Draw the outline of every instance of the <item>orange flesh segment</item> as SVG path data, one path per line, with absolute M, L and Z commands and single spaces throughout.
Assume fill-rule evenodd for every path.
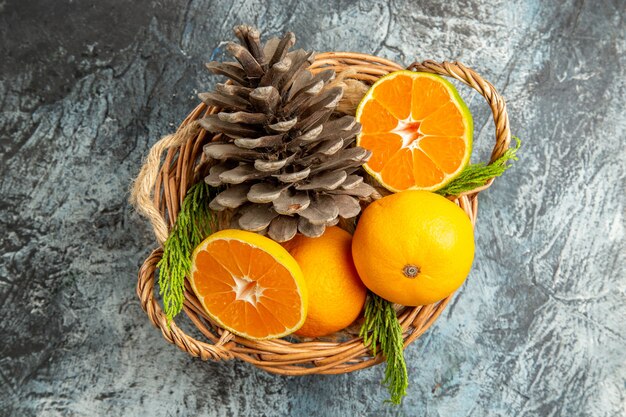
M 413 153 L 414 152 L 407 148 L 402 148 L 394 154 L 381 172 L 381 176 L 384 182 L 389 184 L 393 184 L 396 189 L 401 190 L 405 190 L 414 185 Z
M 449 102 L 444 105 L 423 119 L 420 127 L 422 132 L 427 135 L 448 136 L 454 136 L 459 137 L 463 135 L 465 128 L 461 114 L 457 107 L 451 102 Z
M 268 253 L 247 243 L 234 240 L 216 240 L 209 243 L 205 249 L 196 255 L 193 276 L 196 291 L 207 310 L 226 327 L 239 330 L 252 338 L 261 338 L 282 333 L 297 324 L 301 316 L 301 298 L 294 280 L 290 272 Z
M 232 276 L 241 276 L 245 275 L 247 271 L 242 271 L 238 261 L 242 254 L 238 253 L 238 257 L 232 256 L 223 256 L 215 260 Z M 220 253 L 224 254 L 227 253 L 231 254 L 234 248 L 231 246 L 229 241 L 223 240 L 216 240 L 209 245 L 213 246 L 210 249 L 211 252 Z
M 393 191 L 400 191 L 408 189 L 437 189 L 439 185 L 449 181 L 454 174 L 458 173 L 469 159 L 471 139 L 471 118 L 468 110 L 464 116 L 459 105 L 450 91 L 440 80 L 416 73 L 408 74 L 404 71 L 382 81 L 375 86 L 358 111 L 358 120 L 363 127 L 358 139 L 358 145 L 373 152 L 372 156 L 365 166 L 382 184 Z M 465 121 L 465 117 L 470 117 L 470 124 Z
M 424 136 L 420 142 L 420 149 L 429 156 L 446 174 L 450 174 L 459 169 L 462 160 L 465 152 L 466 145 L 464 141 L 458 137 Z
M 371 101 L 366 108 L 363 109 L 363 114 L 361 123 L 362 127 L 362 131 L 364 134 L 381 132 L 385 133 L 390 131 L 396 127 L 398 119 L 395 117 L 377 101 Z
M 411 112 L 411 92 L 413 81 L 409 76 L 398 75 L 394 80 L 394 83 L 389 83 L 381 84 L 379 88 L 377 88 L 374 94 L 374 99 L 376 100 L 395 117 L 396 120 L 400 120 L 408 118 Z
M 411 115 L 414 120 L 422 120 L 429 116 L 445 104 L 450 102 L 450 95 L 443 85 L 429 78 L 418 78 L 413 81 Z
M 444 174 L 434 162 L 431 158 L 429 158 L 421 149 L 414 149 L 413 154 L 414 174 L 415 184 L 422 187 L 428 187 L 440 183 L 444 178 Z
M 402 137 L 394 133 L 380 133 L 376 134 L 366 134 L 362 136 L 360 146 L 361 146 L 372 151 L 372 155 L 368 163 L 371 168 L 376 172 L 380 172 L 388 162 L 392 155 L 393 155 L 401 149 L 402 145 Z

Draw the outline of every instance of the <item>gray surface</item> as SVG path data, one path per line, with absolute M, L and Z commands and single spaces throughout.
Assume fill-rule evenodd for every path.
M 191 0 L 183 2 L 7 1 L 0 2 L 0 307 L 0 416 L 115 416 L 256 415 L 607 416 L 626 415 L 624 211 L 625 63 L 625 2 L 542 1 L 394 2 L 284 2 Z M 242 363 L 202 363 L 171 347 L 148 322 L 134 294 L 137 268 L 154 244 L 146 223 L 127 206 L 127 188 L 151 145 L 174 127 L 196 103 L 195 94 L 216 82 L 201 69 L 221 40 L 231 39 L 230 29 L 238 22 L 253 22 L 273 35 L 289 28 L 299 34 L 299 44 L 310 49 L 368 51 L 408 64 L 414 59 L 457 59 L 477 69 L 507 97 L 513 132 L 525 140 L 518 164 L 480 198 L 476 260 L 470 278 L 438 323 L 406 351 L 411 383 L 402 407 L 383 405 L 387 393 L 379 385 L 383 366 L 344 376 L 277 377 Z M 462 90 L 475 116 L 476 160 L 486 155 L 494 133 L 487 108 L 476 94 Z

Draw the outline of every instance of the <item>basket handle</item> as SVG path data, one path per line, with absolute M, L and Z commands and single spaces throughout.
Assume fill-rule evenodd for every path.
M 199 124 L 195 121 L 185 120 L 175 133 L 165 136 L 153 145 L 138 174 L 131 187 L 130 201 L 137 211 L 148 219 L 154 231 L 154 233 L 160 245 L 163 245 L 169 234 L 169 229 L 163 213 L 162 214 L 152 195 L 156 184 L 161 166 L 161 159 L 164 153 L 170 149 L 178 147 L 197 135 L 200 130 Z
M 496 142 L 493 149 L 489 163 L 490 164 L 502 156 L 510 146 L 511 137 L 509 120 L 505 101 L 492 84 L 485 80 L 473 70 L 458 62 L 438 62 L 431 60 L 427 60 L 422 62 L 415 62 L 408 66 L 408 69 L 418 71 L 432 73 L 452 77 L 473 88 L 483 96 L 491 108 L 496 129 Z M 486 188 L 493 182 L 493 177 L 485 186 L 480 189 Z M 481 190 L 474 190 L 473 192 Z

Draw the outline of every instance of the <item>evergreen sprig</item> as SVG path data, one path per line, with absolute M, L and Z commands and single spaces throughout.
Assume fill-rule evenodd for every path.
M 515 147 L 509 149 L 499 158 L 491 164 L 487 165 L 483 163 L 470 164 L 452 181 L 444 187 L 435 192 L 442 195 L 458 195 L 465 192 L 470 191 L 484 185 L 489 179 L 502 175 L 511 165 L 507 162 L 518 159 L 516 154 L 521 145 L 520 138 L 514 137 L 517 143 Z
M 191 256 L 193 251 L 216 227 L 216 217 L 209 207 L 214 192 L 212 187 L 202 181 L 190 187 L 186 195 L 172 231 L 164 244 L 163 255 L 157 266 L 159 270 L 159 292 L 163 301 L 164 310 L 169 323 L 182 310 L 184 299 L 184 281 L 191 268 Z
M 375 356 L 379 347 L 386 360 L 385 376 L 382 383 L 387 387 L 390 397 L 389 401 L 394 404 L 399 405 L 406 394 L 406 390 L 408 386 L 408 375 L 404 355 L 402 330 L 392 303 L 370 292 L 365 308 L 364 316 L 365 320 L 361 328 L 360 333 L 365 345 L 369 347 Z

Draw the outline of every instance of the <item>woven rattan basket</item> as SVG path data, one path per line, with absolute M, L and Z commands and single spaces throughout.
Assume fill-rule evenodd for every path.
M 133 199 L 138 211 L 150 220 L 160 247 L 154 250 L 144 262 L 138 274 L 137 294 L 144 310 L 153 324 L 160 329 L 164 338 L 192 356 L 207 360 L 240 359 L 272 373 L 291 375 L 346 373 L 369 367 L 383 361 L 381 354 L 373 357 L 361 338 L 355 335 L 331 341 L 326 340 L 298 341 L 281 339 L 258 341 L 247 340 L 219 327 L 209 319 L 187 283 L 183 312 L 207 339 L 199 340 L 186 334 L 175 322 L 169 324 L 155 296 L 155 278 L 156 266 L 162 255 L 162 246 L 175 222 L 180 207 L 189 187 L 202 179 L 208 163 L 202 152 L 202 146 L 213 138 L 198 126 L 197 119 L 208 113 L 216 113 L 218 109 L 201 104 L 189 114 L 175 134 L 165 137 L 154 145 L 134 185 Z M 410 65 L 408 69 L 433 73 L 454 78 L 473 88 L 483 96 L 491 108 L 496 128 L 495 141 L 490 163 L 502 156 L 509 146 L 510 132 L 505 102 L 493 86 L 472 70 L 459 63 L 425 61 Z M 369 55 L 354 53 L 332 52 L 317 54 L 312 69 L 313 73 L 329 67 L 340 73 L 350 69 L 350 77 L 371 84 L 384 75 L 404 68 L 393 62 Z M 417 339 L 432 325 L 448 304 L 451 296 L 435 304 L 401 309 L 398 316 L 403 332 L 405 347 Z M 457 197 L 455 201 L 468 215 L 474 225 L 477 216 L 478 193 L 491 185 L 493 178 L 483 186 Z M 179 315 L 177 320 L 183 319 L 184 315 Z

